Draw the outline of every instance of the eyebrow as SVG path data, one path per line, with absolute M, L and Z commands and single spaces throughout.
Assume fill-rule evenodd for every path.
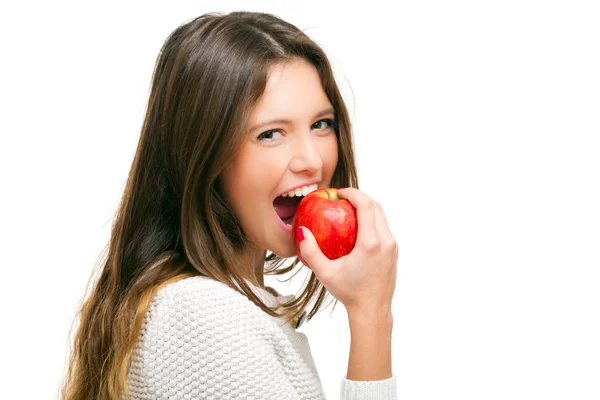
M 290 124 L 291 122 L 290 120 L 282 119 L 274 119 L 272 120 L 264 121 L 251 127 L 248 132 L 253 132 L 258 129 L 264 126 L 277 123 L 282 124 Z M 314 119 L 327 115 L 331 114 L 335 114 L 335 112 L 333 108 L 329 108 L 327 109 L 322 111 L 316 114 L 313 118 Z

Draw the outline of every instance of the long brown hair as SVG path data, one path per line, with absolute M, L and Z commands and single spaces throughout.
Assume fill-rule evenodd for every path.
M 304 58 L 314 66 L 320 75 L 323 88 L 334 108 L 337 123 L 338 163 L 331 183 L 332 187 L 358 187 L 349 115 L 325 52 L 298 28 L 270 14 L 247 12 L 209 13 L 187 22 L 173 31 L 164 43 L 156 62 L 149 99 L 137 149 L 114 221 L 106 254 L 97 266 L 101 268 L 97 278 L 90 279 L 90 287 L 76 319 L 79 323 L 74 339 L 67 372 L 61 387 L 62 399 L 115 399 L 125 395 L 129 363 L 146 310 L 155 293 L 167 284 L 187 277 L 201 275 L 220 281 L 246 296 L 270 316 L 284 315 L 288 322 L 298 317 L 312 301 L 314 305 L 308 315 L 309 321 L 320 309 L 328 293 L 312 272 L 301 294 L 281 307 L 272 308 L 262 302 L 245 282 L 255 263 L 242 257 L 249 241 L 219 189 L 217 179 L 232 161 L 241 145 L 250 111 L 264 91 L 269 67 L 275 63 Z M 286 259 L 270 253 L 265 260 L 265 275 L 282 275 L 301 267 L 297 257 L 290 266 L 281 268 Z

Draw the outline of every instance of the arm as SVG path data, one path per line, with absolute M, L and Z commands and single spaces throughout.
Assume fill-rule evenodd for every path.
M 391 309 L 386 309 L 377 314 L 366 312 L 348 312 L 351 335 L 351 342 L 347 376 L 342 380 L 340 400 L 397 400 L 397 378 L 392 374 L 391 357 L 391 343 L 393 320 Z
M 349 315 L 349 319 L 351 335 L 351 342 L 347 376 L 347 380 L 362 381 L 372 381 L 388 379 L 392 377 L 391 354 L 391 347 L 393 320 L 391 311 L 387 311 L 380 316 L 370 315 Z

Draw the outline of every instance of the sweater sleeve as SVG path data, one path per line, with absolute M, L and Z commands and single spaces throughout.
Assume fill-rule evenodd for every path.
M 397 400 L 397 377 L 393 374 L 391 378 L 378 381 L 354 381 L 346 379 L 346 374 L 342 379 L 340 397 L 341 400 Z

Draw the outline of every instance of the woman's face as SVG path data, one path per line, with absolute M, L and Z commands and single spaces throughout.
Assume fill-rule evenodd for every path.
M 267 249 L 282 257 L 295 257 L 291 227 L 283 222 L 274 208 L 274 199 L 292 189 L 314 184 L 321 188 L 329 186 L 338 161 L 338 151 L 336 134 L 331 123 L 335 119 L 332 105 L 324 91 L 317 71 L 312 64 L 305 61 L 294 61 L 275 65 L 270 69 L 265 91 L 252 111 L 245 140 L 231 167 L 220 176 L 220 184 L 226 198 L 236 215 L 246 235 L 261 249 Z

